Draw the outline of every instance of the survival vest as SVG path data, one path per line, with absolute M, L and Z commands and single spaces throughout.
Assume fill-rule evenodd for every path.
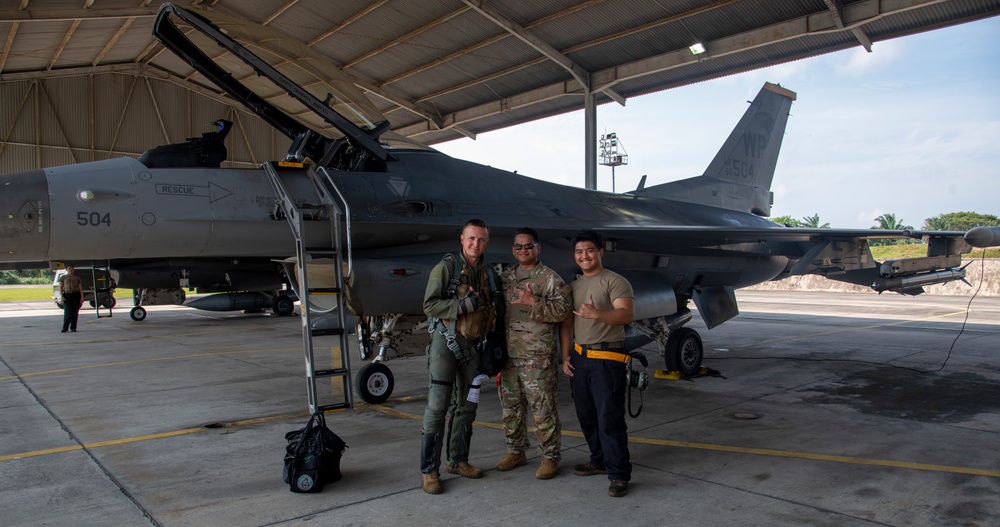
M 480 301 L 487 303 L 484 307 L 474 312 L 459 315 L 456 321 L 451 321 L 448 330 L 452 335 L 460 334 L 467 339 L 473 341 L 481 339 L 489 332 L 496 328 L 497 320 L 503 320 L 504 314 L 504 305 L 501 282 L 491 265 L 485 264 L 486 276 L 480 278 L 477 290 Z M 472 287 L 468 284 L 462 283 L 461 278 L 464 273 L 470 283 L 475 283 L 475 278 L 467 272 L 468 268 L 464 266 L 461 259 L 451 254 L 446 254 L 443 259 L 444 263 L 450 261 L 452 265 L 452 275 L 446 290 L 447 295 L 451 298 L 464 298 Z

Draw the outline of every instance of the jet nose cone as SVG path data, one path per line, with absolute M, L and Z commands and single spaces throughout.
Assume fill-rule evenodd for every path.
M 38 170 L 0 176 L 0 262 L 35 262 L 45 260 L 47 255 L 49 231 L 46 221 L 46 209 L 48 205 L 48 188 L 44 171 Z

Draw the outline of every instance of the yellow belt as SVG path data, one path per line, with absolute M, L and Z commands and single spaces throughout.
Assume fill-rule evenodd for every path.
M 615 351 L 599 350 L 588 349 L 583 347 L 578 343 L 574 343 L 574 348 L 576 352 L 587 358 L 610 360 L 625 363 L 629 361 L 630 357 L 627 353 Z

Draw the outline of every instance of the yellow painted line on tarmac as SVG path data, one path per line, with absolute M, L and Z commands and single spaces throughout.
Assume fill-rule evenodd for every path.
M 857 457 L 785 451 L 779 450 L 699 443 L 645 438 L 638 438 L 629 436 L 629 442 L 662 446 L 756 455 L 836 462 L 840 463 L 889 467 L 938 472 L 943 472 L 994 477 L 1000 478 L 1000 470 L 983 469 L 898 461 L 863 458 Z
M 883 328 L 887 327 L 904 325 L 909 324 L 960 315 L 965 315 L 966 311 L 960 311 L 932 316 L 911 320 L 906 320 L 877 325 L 870 325 L 866 326 L 845 328 L 821 332 L 811 333 L 802 335 L 778 338 L 765 340 L 755 344 L 757 346 L 780 342 L 783 342 L 830 335 L 849 332 Z
M 909 462 L 801 452 L 797 452 L 769 449 L 677 441 L 629 436 L 629 442 L 641 444 L 742 454 L 822 461 L 827 461 L 848 464 L 865 465 L 928 471 L 975 475 L 1000 478 L 1000 470 L 995 470 Z M 381 405 L 371 405 L 372 409 L 392 416 L 409 419 L 422 419 L 421 415 L 412 414 Z M 502 429 L 502 424 L 488 422 L 476 421 L 475 425 L 496 429 Z M 584 437 L 580 431 L 563 430 L 561 434 L 573 437 Z
M 274 421 L 307 416 L 307 413 L 294 413 L 225 423 L 221 426 L 215 428 L 206 426 L 124 438 L 86 443 L 82 445 L 75 445 L 0 456 L 0 462 L 81 450 L 85 448 L 90 449 L 175 437 L 214 430 L 221 428 L 229 428 L 247 426 Z
M 90 369 L 145 363 L 162 361 L 179 360 L 227 355 L 231 355 L 255 353 L 276 352 L 296 350 L 302 350 L 297 347 L 295 348 L 276 348 L 214 352 L 143 359 L 86 365 L 73 367 L 20 374 L 19 378 L 24 378 L 48 375 Z M 0 377 L 0 381 L 4 381 L 17 379 L 19 376 L 9 376 L 5 377 Z
M 725 445 L 668 440 L 630 436 L 628 442 L 649 445 L 732 453 L 840 463 L 972 475 L 1000 478 L 1000 470 L 985 469 L 856 457 Z M 81 450 L 85 448 L 91 449 L 175 437 L 217 429 L 205 426 L 153 434 L 55 448 L 0 456 L 0 462 Z M 225 423 L 219 428 L 228 428 L 252 425 L 307 416 L 307 413 L 294 413 Z M 383 404 L 361 406 L 400 419 L 421 420 L 424 416 L 402 411 Z M 502 429 L 502 423 L 475 421 L 476 426 L 494 429 Z M 571 430 L 562 430 L 563 435 L 582 438 L 582 432 Z M 421 398 L 416 396 L 391 400 L 395 402 L 409 402 Z M 339 413 L 345 410 L 335 410 Z

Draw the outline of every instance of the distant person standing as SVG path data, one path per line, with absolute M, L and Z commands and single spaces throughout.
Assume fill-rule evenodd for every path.
M 578 419 L 590 451 L 590 461 L 574 466 L 574 474 L 581 476 L 606 474 L 610 482 L 608 494 L 613 497 L 626 496 L 631 469 L 625 414 L 626 367 L 629 357 L 624 346 L 624 326 L 632 322 L 634 317 L 634 294 L 631 285 L 624 277 L 603 267 L 602 260 L 604 250 L 601 236 L 592 229 L 577 234 L 572 241 L 575 261 L 583 274 L 571 283 L 574 314 L 562 324 L 560 338 L 564 374 L 570 377 L 571 390 Z
M 59 286 L 63 301 L 63 306 L 64 314 L 61 332 L 77 331 L 78 314 L 83 302 L 83 292 L 82 281 L 79 277 L 75 275 L 75 267 L 70 265 L 66 267 L 66 274 L 59 278 Z
M 527 463 L 526 453 L 529 443 L 527 432 L 527 409 L 531 409 L 541 462 L 535 474 L 538 479 L 549 479 L 555 476 L 561 456 L 561 427 L 557 407 L 558 370 L 557 349 L 556 345 L 560 322 L 569 317 L 573 308 L 569 288 L 557 273 L 540 262 L 538 258 L 541 248 L 536 230 L 525 227 L 516 231 L 513 243 L 513 255 L 518 264 L 505 271 L 502 276 L 506 308 L 506 330 L 509 358 L 501 374 L 500 393 L 504 431 L 506 437 L 507 455 L 495 465 L 498 470 L 507 471 Z

